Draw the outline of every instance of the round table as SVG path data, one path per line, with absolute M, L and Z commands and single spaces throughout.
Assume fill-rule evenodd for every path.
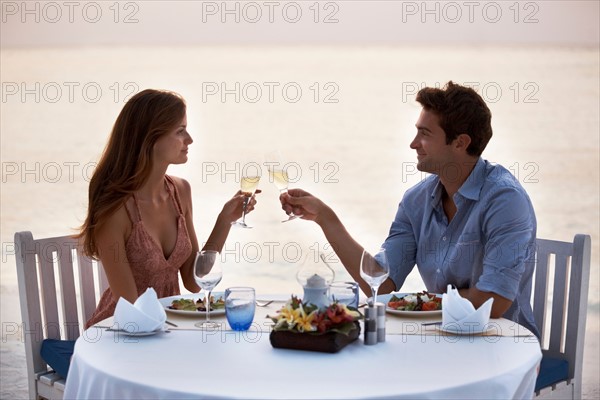
M 147 398 L 255 398 L 259 399 L 304 398 L 332 399 L 401 398 L 457 398 L 492 399 L 531 398 L 541 356 L 539 344 L 535 337 L 488 337 L 388 334 L 385 342 L 370 346 L 363 344 L 362 337 L 337 353 L 332 354 L 272 348 L 267 331 L 234 332 L 229 330 L 212 331 L 178 330 L 145 337 L 133 338 L 99 328 L 90 328 L 77 341 L 66 385 L 65 398 L 102 398 L 106 399 Z

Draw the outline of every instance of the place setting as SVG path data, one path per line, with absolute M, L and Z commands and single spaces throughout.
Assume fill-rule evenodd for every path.
M 255 290 L 250 287 L 231 287 L 222 292 L 213 292 L 223 278 L 223 263 L 220 253 L 216 251 L 206 250 L 198 252 L 194 264 L 194 277 L 196 282 L 201 289 L 201 293 L 178 295 L 158 299 L 164 311 L 169 314 L 173 324 L 171 330 L 205 330 L 212 331 L 222 329 L 230 329 L 235 331 L 254 330 L 268 330 L 271 324 L 266 324 L 253 323 L 256 307 L 262 307 L 266 310 L 275 307 L 276 300 L 257 300 Z
M 113 317 L 106 320 L 106 324 L 93 326 L 98 329 L 103 329 L 108 332 L 112 332 L 116 335 L 122 335 L 128 337 L 143 337 L 170 332 L 170 327 L 174 324 L 167 320 L 166 312 L 159 301 L 156 293 L 153 288 L 148 288 L 133 304 L 123 298 L 118 300 Z
M 533 337 L 533 334 L 514 322 L 503 318 L 498 319 L 490 318 L 494 298 L 489 299 L 477 309 L 470 301 L 460 296 L 458 290 L 449 285 L 445 294 L 435 294 L 424 291 L 417 293 L 392 293 L 379 296 L 379 298 L 386 308 L 386 313 L 391 317 L 387 319 L 387 331 L 391 334 L 416 335 L 451 336 L 492 336 L 515 337 Z

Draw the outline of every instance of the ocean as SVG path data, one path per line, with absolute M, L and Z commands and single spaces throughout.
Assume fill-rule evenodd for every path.
M 168 173 L 186 178 L 193 188 L 194 222 L 200 242 L 206 239 L 224 202 L 237 191 L 244 160 L 253 159 L 260 163 L 264 154 L 278 149 L 292 170 L 290 187 L 300 187 L 317 195 L 335 209 L 353 237 L 367 248 L 377 248 L 385 238 L 403 192 L 425 177 L 417 171 L 414 151 L 409 148 L 420 107 L 413 101 L 418 88 L 443 84 L 450 80 L 476 88 L 492 110 L 494 135 L 482 157 L 505 166 L 517 177 L 532 198 L 538 221 L 538 237 L 569 241 L 578 232 L 592 236 L 592 266 L 588 306 L 583 391 L 586 398 L 598 398 L 600 295 L 599 291 L 600 77 L 598 48 L 542 46 L 457 46 L 355 45 L 241 46 L 217 46 L 30 48 L 1 49 L 1 225 L 2 257 L 0 281 L 2 331 L 1 398 L 27 398 L 24 352 L 20 337 L 10 330 L 21 321 L 17 288 L 13 240 L 14 232 L 30 230 L 36 238 L 74 233 L 85 217 L 88 183 L 118 113 L 129 96 L 148 87 L 178 91 L 188 103 L 188 129 L 194 139 L 187 164 L 172 167 Z M 283 224 L 277 190 L 264 174 L 256 210 L 246 217 L 253 230 L 232 229 L 225 249 L 231 256 L 218 289 L 241 284 L 255 287 L 258 293 L 298 293 L 301 289 L 294 275 L 305 258 L 318 251 L 331 252 L 320 230 L 311 222 L 296 220 Z M 425 288 L 414 270 L 402 290 L 417 291 Z M 336 281 L 349 278 L 341 266 L 336 264 Z

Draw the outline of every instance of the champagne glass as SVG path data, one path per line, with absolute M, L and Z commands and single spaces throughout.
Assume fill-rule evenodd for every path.
M 386 250 L 382 248 L 373 256 L 364 249 L 361 257 L 360 268 L 360 276 L 370 285 L 373 294 L 372 301 L 373 306 L 375 306 L 377 299 L 377 292 L 380 285 L 388 278 L 390 269 L 386 254 Z
M 260 164 L 252 162 L 245 164 L 242 170 L 242 175 L 240 180 L 240 184 L 242 193 L 245 197 L 243 205 L 243 212 L 241 221 L 236 221 L 232 222 L 232 225 L 244 228 L 253 228 L 245 223 L 245 219 L 247 207 L 249 201 L 256 191 L 261 177 L 261 173 Z
M 271 181 L 273 182 L 281 194 L 288 192 L 289 180 L 287 172 L 283 163 L 279 152 L 275 151 L 265 155 L 265 163 L 269 171 Z M 292 213 L 288 215 L 288 219 L 281 221 L 282 223 L 290 221 L 297 218 L 302 217 L 302 215 L 296 215 Z
M 205 329 L 213 329 L 219 327 L 220 324 L 210 320 L 210 298 L 212 290 L 218 285 L 222 278 L 222 269 L 220 255 L 218 251 L 207 250 L 198 252 L 195 259 L 194 268 L 194 275 L 196 283 L 205 291 L 205 296 L 204 301 L 206 309 L 206 321 L 196 323 L 195 326 Z

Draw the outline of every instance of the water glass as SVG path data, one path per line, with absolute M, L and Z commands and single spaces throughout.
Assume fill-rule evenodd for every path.
M 329 290 L 329 295 L 331 302 L 336 301 L 347 306 L 358 308 L 359 296 L 359 287 L 357 282 L 350 281 L 346 282 L 334 282 L 330 285 Z
M 236 331 L 247 331 L 252 324 L 255 312 L 255 289 L 248 287 L 232 287 L 225 290 L 225 308 L 227 321 L 232 329 Z

